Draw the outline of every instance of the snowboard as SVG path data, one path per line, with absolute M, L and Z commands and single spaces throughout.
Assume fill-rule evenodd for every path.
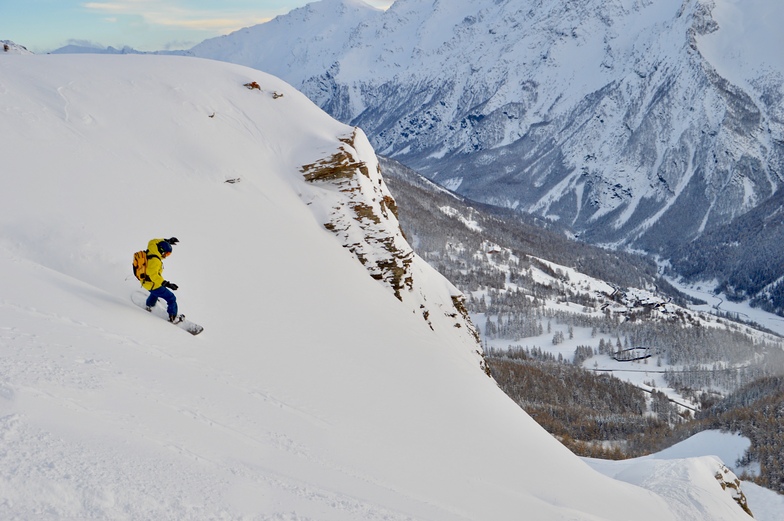
M 185 319 L 183 314 L 183 321 L 172 323 L 172 324 L 194 335 L 197 335 L 203 331 L 203 327 L 189 320 Z M 149 293 L 139 290 L 132 293 L 131 298 L 132 302 L 144 310 L 146 310 L 146 301 Z M 168 323 L 168 315 L 165 303 L 159 300 L 154 307 L 150 310 L 151 314 L 167 321 Z

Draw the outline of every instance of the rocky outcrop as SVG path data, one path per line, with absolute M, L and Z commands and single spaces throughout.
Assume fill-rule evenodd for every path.
M 451 330 L 479 357 L 482 368 L 486 368 L 479 347 L 479 336 L 468 315 L 464 295 L 413 252 L 399 224 L 396 204 L 383 179 L 379 163 L 365 135 L 358 127 L 351 134 L 340 138 L 340 146 L 330 155 L 300 168 L 306 182 L 330 193 L 330 210 L 323 226 L 336 235 L 344 247 L 351 251 L 372 277 L 387 286 L 397 299 L 412 309 L 434 330 Z
M 724 491 L 730 493 L 735 502 L 750 516 L 753 517 L 753 514 L 749 507 L 747 499 L 741 488 L 741 482 L 731 470 L 723 464 L 720 469 L 716 472 L 715 477 Z
M 331 186 L 341 194 L 340 201 L 332 210 L 330 220 L 323 225 L 338 236 L 345 247 L 349 249 L 366 268 L 374 279 L 384 282 L 394 293 L 402 301 L 402 291 L 413 289 L 413 278 L 410 267 L 414 257 L 414 252 L 405 240 L 397 221 L 396 206 L 381 177 L 380 167 L 376 162 L 372 167 L 360 158 L 355 146 L 359 129 L 355 129 L 354 135 L 341 139 L 342 144 L 339 150 L 329 157 L 312 164 L 305 165 L 301 168 L 307 182 Z

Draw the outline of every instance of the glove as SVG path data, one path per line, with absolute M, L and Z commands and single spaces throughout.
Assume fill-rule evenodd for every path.
M 164 281 L 162 285 L 162 286 L 170 289 L 174 291 L 178 290 L 178 285 L 175 284 L 168 281 Z
M 168 242 L 172 245 L 176 245 L 179 241 L 176 237 L 173 237 L 165 240 Z

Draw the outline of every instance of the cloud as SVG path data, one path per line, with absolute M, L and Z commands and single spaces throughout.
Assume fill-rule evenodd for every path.
M 187 29 L 210 31 L 234 31 L 249 26 L 255 25 L 269 21 L 269 18 L 248 18 L 244 19 L 216 18 L 190 19 L 159 17 L 148 21 L 157 25 Z
M 93 48 L 98 49 L 102 49 L 105 47 L 100 44 L 89 40 L 79 39 L 67 39 L 67 45 L 71 45 L 81 47 Z
M 116 2 L 112 3 L 108 2 L 91 2 L 83 3 L 82 6 L 89 10 L 96 10 L 105 12 L 120 13 L 131 13 L 138 9 L 139 3 L 131 0 L 124 2 Z
M 258 16 L 258 12 L 233 12 L 229 9 L 201 10 L 190 9 L 176 6 L 174 2 L 162 2 L 158 0 L 117 0 L 109 2 L 86 2 L 81 5 L 88 10 L 114 15 L 111 20 L 118 21 L 117 16 L 129 15 L 140 16 L 147 24 L 169 28 L 204 31 L 216 33 L 228 33 L 244 27 L 255 25 L 269 21 L 269 17 Z

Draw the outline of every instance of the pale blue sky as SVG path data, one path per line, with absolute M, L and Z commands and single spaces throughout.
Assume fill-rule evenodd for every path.
M 143 51 L 189 48 L 208 38 L 229 33 L 240 28 L 258 24 L 311 2 L 313 0 L 0 0 L 0 40 L 11 40 L 37 53 L 47 52 L 71 43 L 89 43 L 104 46 L 122 47 L 126 45 Z M 381 8 L 388 8 L 394 0 L 365 0 L 368 4 Z

